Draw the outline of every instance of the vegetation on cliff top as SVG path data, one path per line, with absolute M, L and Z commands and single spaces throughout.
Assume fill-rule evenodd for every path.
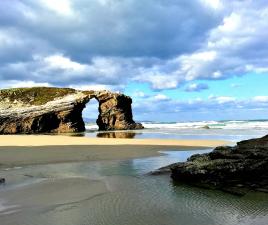
M 0 90 L 0 101 L 7 101 L 11 102 L 18 101 L 28 104 L 26 103 L 33 105 L 41 105 L 53 100 L 56 98 L 62 97 L 66 95 L 75 93 L 77 91 L 76 90 L 69 88 L 65 88 L 45 87 L 34 87 L 30 88 L 18 88 L 4 89 Z

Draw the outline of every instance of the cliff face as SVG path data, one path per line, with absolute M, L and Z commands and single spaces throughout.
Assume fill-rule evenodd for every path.
M 0 134 L 29 133 L 46 133 L 55 132 L 59 133 L 74 132 L 80 132 L 85 130 L 85 126 L 82 117 L 82 112 L 86 104 L 93 98 L 97 99 L 99 103 L 99 116 L 97 122 L 100 130 L 112 130 L 139 129 L 143 128 L 142 125 L 133 121 L 132 116 L 131 104 L 132 102 L 131 98 L 122 94 L 107 92 L 109 91 L 80 91 L 72 89 L 62 88 L 55 88 L 39 87 L 37 88 L 24 88 L 0 90 Z

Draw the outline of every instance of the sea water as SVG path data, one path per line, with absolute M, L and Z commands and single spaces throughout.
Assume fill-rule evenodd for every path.
M 268 134 L 268 120 L 237 120 L 235 121 L 208 121 L 186 122 L 151 122 L 146 121 L 141 123 L 146 128 L 142 130 L 128 131 L 102 132 L 98 132 L 98 128 L 96 124 L 86 124 L 86 131 L 85 135 L 91 137 L 98 137 L 141 138 L 149 138 L 172 139 L 212 139 L 232 141 L 234 142 L 246 139 L 254 138 L 263 136 Z

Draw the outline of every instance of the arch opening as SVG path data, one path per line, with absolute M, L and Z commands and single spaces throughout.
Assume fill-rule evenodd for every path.
M 84 109 L 82 112 L 83 122 L 84 120 L 86 132 L 93 132 L 98 131 L 99 128 L 96 122 L 97 119 L 99 114 L 98 107 L 99 109 L 99 103 L 97 99 L 93 98 L 91 99 L 90 99 L 88 103 L 87 102 Z

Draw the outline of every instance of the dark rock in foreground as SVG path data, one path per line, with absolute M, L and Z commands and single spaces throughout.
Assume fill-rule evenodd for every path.
M 0 184 L 4 184 L 5 182 L 5 178 L 0 178 Z
M 238 142 L 235 147 L 217 147 L 212 152 L 205 154 L 197 154 L 190 157 L 186 162 L 174 164 L 170 166 L 171 172 L 171 176 L 174 181 L 184 182 L 204 187 L 218 189 L 242 195 L 251 190 L 255 190 L 263 192 L 268 192 L 268 135 L 258 139 L 254 139 Z
M 82 116 L 82 112 L 88 102 L 94 97 L 99 103 L 99 115 L 97 121 L 100 130 L 115 130 L 140 129 L 144 127 L 139 123 L 135 123 L 132 117 L 132 111 L 131 107 L 132 99 L 124 94 L 114 93 L 107 91 L 83 91 L 67 88 L 33 87 L 35 88 L 17 88 L 0 90 L 0 134 L 31 133 L 46 133 L 55 132 L 59 133 L 70 132 L 81 132 L 85 130 L 85 125 Z

